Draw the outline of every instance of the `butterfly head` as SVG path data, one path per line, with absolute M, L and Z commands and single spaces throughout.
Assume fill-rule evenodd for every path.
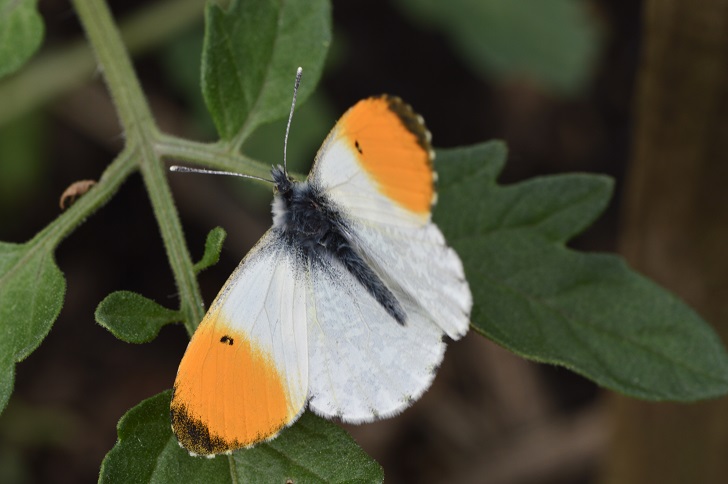
M 290 178 L 284 167 L 280 165 L 276 165 L 270 170 L 274 185 L 274 197 L 272 206 L 273 220 L 274 227 L 284 227 L 288 225 L 289 209 L 296 192 L 298 191 L 296 186 L 300 182 L 296 182 Z
M 289 176 L 284 167 L 280 165 L 273 166 L 271 170 L 271 174 L 275 190 L 276 195 L 280 195 L 286 197 L 289 192 L 293 189 L 293 184 L 295 183 Z

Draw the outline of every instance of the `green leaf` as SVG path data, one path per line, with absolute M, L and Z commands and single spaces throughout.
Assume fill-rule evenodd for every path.
M 0 78 L 12 73 L 19 69 L 35 52 L 41 44 L 44 33 L 44 26 L 43 21 L 36 8 L 37 0 L 0 0 Z
M 527 358 L 565 366 L 608 388 L 643 399 L 688 401 L 718 396 L 728 392 L 728 356 L 717 335 L 695 312 L 677 298 L 648 279 L 632 271 L 621 258 L 613 255 L 581 253 L 564 247 L 567 239 L 586 227 L 605 207 L 611 194 L 612 181 L 604 176 L 577 174 L 540 177 L 509 186 L 498 186 L 495 179 L 506 159 L 506 147 L 497 141 L 472 147 L 439 151 L 437 165 L 440 176 L 440 202 L 434 215 L 448 240 L 461 256 L 474 298 L 472 321 L 474 328 L 494 341 Z
M 474 69 L 496 78 L 529 77 L 558 92 L 571 93 L 579 90 L 588 81 L 600 44 L 599 32 L 589 11 L 589 3 L 579 0 L 553 0 L 546 2 L 539 0 L 453 0 L 446 2 L 435 0 L 398 0 L 404 11 L 428 26 L 442 30 L 450 39 L 454 47 Z
M 203 44 L 204 30 L 201 22 L 197 25 L 168 40 L 161 53 L 161 66 L 165 74 L 165 81 L 170 84 L 175 94 L 180 96 L 188 105 L 191 116 L 195 122 L 197 131 L 206 139 L 213 139 L 216 135 L 216 129 L 205 104 L 201 88 L 201 54 L 203 50 Z
M 327 135 L 333 126 L 332 120 L 336 120 L 341 113 L 329 103 L 325 95 L 319 91 L 311 96 L 305 105 L 297 108 L 292 122 L 291 135 L 288 140 L 287 157 L 287 167 L 289 172 L 296 173 L 308 173 L 316 153 Z M 283 118 L 260 127 L 248 138 L 243 146 L 243 151 L 245 155 L 272 165 L 280 162 L 283 154 L 283 145 L 287 119 Z M 265 190 L 265 205 L 270 205 L 270 190 Z M 245 186 L 245 190 L 241 189 L 240 193 L 249 193 L 249 188 Z
M 15 372 L 15 363 L 24 360 L 44 339 L 61 310 L 65 292 L 65 280 L 53 257 L 52 245 L 39 243 L 34 240 L 25 244 L 17 244 L 0 242 L 0 336 L 0 405 L 0 411 L 4 409 L 12 392 Z
M 250 449 L 237 451 L 231 456 L 218 456 L 212 459 L 201 457 L 191 457 L 178 444 L 170 429 L 169 407 L 172 391 L 166 391 L 144 401 L 129 411 L 118 423 L 118 442 L 105 458 L 101 468 L 99 483 L 122 482 L 145 483 L 149 482 L 222 483 L 234 482 L 261 483 L 284 482 L 288 479 L 296 483 L 348 483 L 383 482 L 382 468 L 367 456 L 341 428 L 307 412 L 292 426 L 275 439 Z
M 181 321 L 182 317 L 179 312 L 166 308 L 147 298 L 131 291 L 119 291 L 109 294 L 98 306 L 95 313 L 95 318 L 98 323 L 107 329 L 120 340 L 131 343 L 147 343 L 156 337 L 163 326 Z
M 226 237 L 226 231 L 220 227 L 216 227 L 209 232 L 207 238 L 206 237 L 205 250 L 202 259 L 195 264 L 193 268 L 196 274 L 214 265 L 218 262 L 223 243 Z
M 301 66 L 305 69 L 298 98 L 304 100 L 313 90 L 320 76 L 331 39 L 331 8 L 328 0 L 300 0 L 278 1 L 273 0 L 243 1 L 233 0 L 227 12 L 210 2 L 206 10 L 206 25 L 202 65 L 202 87 L 205 100 L 221 137 L 226 140 L 236 139 L 240 143 L 261 124 L 286 116 L 289 112 L 296 69 Z

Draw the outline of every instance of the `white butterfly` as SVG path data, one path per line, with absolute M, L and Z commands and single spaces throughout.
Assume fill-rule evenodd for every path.
M 323 143 L 306 182 L 293 182 L 279 165 L 271 170 L 275 186 L 273 225 L 229 278 L 196 331 L 179 366 L 171 407 L 172 427 L 181 445 L 195 455 L 215 455 L 274 438 L 281 430 L 295 422 L 307 406 L 319 415 L 357 424 L 397 414 L 414 402 L 430 386 L 445 351 L 444 335 L 457 340 L 468 331 L 472 298 L 460 260 L 430 217 L 436 196 L 430 137 L 421 117 L 399 99 L 385 95 L 362 100 L 345 113 Z

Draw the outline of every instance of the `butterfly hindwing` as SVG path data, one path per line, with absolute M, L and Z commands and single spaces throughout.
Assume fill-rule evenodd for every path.
M 472 298 L 460 259 L 454 250 L 446 245 L 444 237 L 436 225 L 432 223 L 416 228 L 409 227 L 379 226 L 352 220 L 350 224 L 352 228 L 351 233 L 359 252 L 391 288 L 398 300 L 402 301 L 408 313 L 418 312 L 440 328 L 449 337 L 456 340 L 463 336 L 469 328 L 469 316 L 472 305 Z
M 217 454 L 248 446 L 273 437 L 283 428 L 295 421 L 304 408 L 308 389 L 308 351 L 306 331 L 306 278 L 301 272 L 306 266 L 296 263 L 296 253 L 290 250 L 276 232 L 271 230 L 260 241 L 231 276 L 210 308 L 190 342 L 178 370 L 171 407 L 173 429 L 181 445 L 194 454 L 205 455 Z
M 405 325 L 399 325 L 373 296 L 362 289 L 359 282 L 336 259 L 328 262 L 312 261 L 310 273 L 309 312 L 310 396 L 309 407 L 319 415 L 340 418 L 344 421 L 357 423 L 393 415 L 407 407 L 427 389 L 442 358 L 445 347 L 440 329 L 418 314 L 411 313 Z

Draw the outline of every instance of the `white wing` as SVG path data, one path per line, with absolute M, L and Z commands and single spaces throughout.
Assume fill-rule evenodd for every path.
M 373 223 L 405 227 L 418 227 L 429 223 L 431 206 L 436 197 L 434 189 L 435 176 L 432 165 L 434 154 L 429 144 L 430 135 L 424 125 L 421 117 L 414 113 L 410 107 L 397 98 L 385 96 L 362 100 L 346 112 L 331 131 L 317 154 L 309 179 L 324 195 L 334 202 L 346 215 L 355 216 Z
M 445 239 L 436 225 L 431 223 L 421 227 L 400 227 L 373 224 L 366 221 L 350 220 L 351 231 L 350 236 L 367 262 L 390 288 L 400 302 L 404 302 L 407 313 L 416 313 L 438 327 L 452 339 L 457 340 L 468 331 L 472 297 L 460 259 L 454 250 L 446 245 Z
M 400 300 L 405 299 L 453 339 L 461 337 L 468 329 L 472 298 L 459 257 L 446 243 L 442 233 L 431 221 L 431 206 L 435 198 L 432 159 L 434 155 L 429 143 L 429 134 L 419 116 L 397 98 L 383 96 L 362 101 L 346 112 L 330 133 L 319 152 L 309 180 L 343 215 L 349 230 L 347 236 L 357 247 L 357 251 L 373 268 Z
M 420 117 L 397 98 L 382 96 L 361 101 L 342 117 L 328 136 L 318 154 L 309 181 L 341 214 L 346 226 L 346 238 L 396 297 L 406 313 L 406 325 L 399 325 L 338 261 L 311 266 L 313 292 L 309 297 L 310 405 L 315 412 L 353 422 L 365 421 L 401 411 L 428 388 L 444 353 L 443 334 L 457 340 L 468 331 L 472 298 L 459 257 L 446 243 L 439 229 L 431 221 L 431 207 L 435 200 L 432 152 L 427 131 Z
M 393 415 L 407 407 L 428 388 L 442 359 L 445 348 L 440 328 L 417 312 L 408 312 L 407 325 L 400 325 L 383 308 L 336 259 L 325 263 L 312 262 L 310 274 L 312 290 L 309 294 L 309 349 L 310 355 L 309 376 L 310 408 L 319 415 L 340 418 L 344 421 L 357 423 Z M 407 312 L 412 308 L 405 305 Z
M 268 230 L 231 275 L 210 308 L 210 312 L 218 310 L 230 320 L 232 327 L 248 334 L 251 339 L 256 341 L 262 350 L 270 354 L 278 369 L 286 378 L 288 394 L 294 396 L 293 405 L 299 407 L 305 399 L 307 387 L 308 359 L 306 316 L 306 266 L 296 262 L 297 253 L 284 244 L 273 230 Z

